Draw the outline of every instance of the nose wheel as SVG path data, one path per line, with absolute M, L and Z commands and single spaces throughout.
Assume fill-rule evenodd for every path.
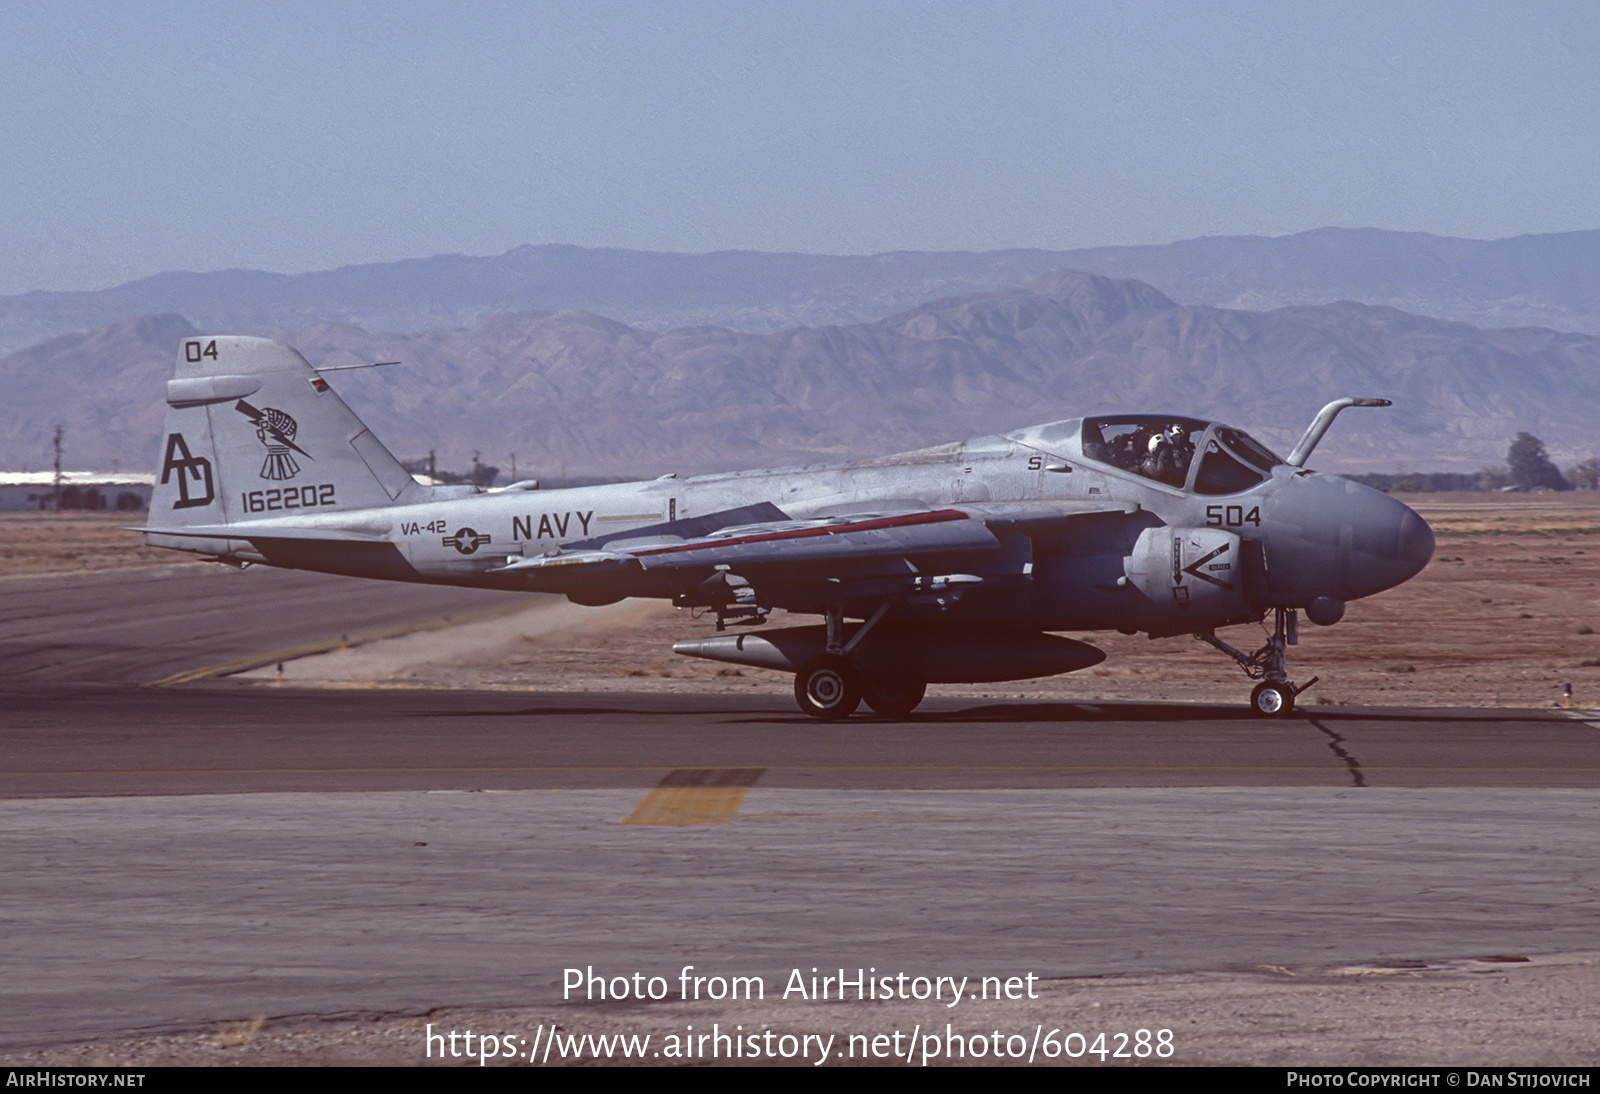
M 1252 711 L 1262 717 L 1284 717 L 1293 710 L 1296 692 L 1289 684 L 1267 681 L 1259 684 L 1253 689 L 1250 700 Z
M 1317 676 L 1298 686 L 1288 679 L 1286 670 L 1287 646 L 1297 642 L 1297 613 L 1294 609 L 1274 608 L 1274 629 L 1263 646 L 1252 654 L 1245 654 L 1209 632 L 1197 633 L 1195 637 L 1231 657 L 1251 679 L 1261 680 L 1251 693 L 1250 708 L 1257 716 L 1273 718 L 1285 717 L 1292 711 L 1297 696 L 1316 682 Z

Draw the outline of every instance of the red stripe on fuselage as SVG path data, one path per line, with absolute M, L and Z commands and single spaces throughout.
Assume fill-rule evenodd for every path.
M 693 543 L 652 549 L 632 553 L 639 557 L 723 547 L 795 539 L 898 527 L 903 527 L 968 519 L 967 514 L 960 511 L 947 509 L 857 522 Z

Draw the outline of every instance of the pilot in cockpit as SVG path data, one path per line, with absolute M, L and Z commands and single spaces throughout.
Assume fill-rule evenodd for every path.
M 1182 488 L 1195 457 L 1195 439 L 1207 429 L 1207 423 L 1194 420 L 1134 415 L 1124 418 L 1084 419 L 1082 436 L 1083 453 L 1086 457 L 1173 487 Z
M 1147 454 L 1138 469 L 1142 474 L 1172 486 L 1181 487 L 1185 481 L 1194 450 L 1187 431 L 1181 423 L 1174 422 L 1164 430 L 1150 437 L 1147 447 Z

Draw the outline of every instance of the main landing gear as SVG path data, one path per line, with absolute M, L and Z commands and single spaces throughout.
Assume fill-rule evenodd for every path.
M 825 720 L 836 720 L 850 717 L 863 701 L 877 714 L 894 717 L 907 715 L 917 707 L 925 696 L 926 682 L 914 679 L 864 673 L 850 656 L 868 633 L 889 611 L 894 602 L 886 600 L 847 641 L 843 641 L 843 617 L 841 605 L 830 605 L 826 615 L 826 651 L 805 663 L 796 674 L 794 691 L 797 703 L 806 715 Z
M 904 716 L 912 712 L 925 697 L 926 683 L 920 680 L 865 676 L 846 656 L 825 654 L 812 659 L 796 673 L 794 689 L 797 702 L 804 714 L 824 720 L 835 720 L 849 717 L 863 701 L 877 714 L 890 717 Z
M 1286 646 L 1297 644 L 1297 613 L 1294 609 L 1274 608 L 1274 625 L 1272 633 L 1263 646 L 1252 654 L 1245 654 L 1218 638 L 1211 632 L 1197 633 L 1194 637 L 1214 647 L 1235 660 L 1249 678 L 1262 681 L 1251 692 L 1250 705 L 1252 712 L 1258 716 L 1276 718 L 1287 716 L 1292 711 L 1297 696 L 1318 681 L 1316 676 L 1298 687 L 1288 679 L 1286 669 Z
M 857 709 L 863 697 L 863 686 L 859 672 L 847 657 L 835 654 L 823 654 L 807 662 L 796 675 L 794 689 L 796 700 L 803 712 L 809 716 L 825 720 L 836 720 L 848 717 Z

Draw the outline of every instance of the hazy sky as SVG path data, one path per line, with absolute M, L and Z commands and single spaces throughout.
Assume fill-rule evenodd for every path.
M 0 293 L 104 287 L 164 270 L 242 267 L 291 272 L 441 253 L 494 254 L 527 242 L 685 251 L 751 249 L 833 253 L 1157 243 L 1204 235 L 1292 233 L 1323 226 L 1366 226 L 1480 238 L 1600 228 L 1600 8 L 1592 3 L 1152 3 L 1132 2 L 980 3 L 347 3 L 17 2 L 0 5 Z

